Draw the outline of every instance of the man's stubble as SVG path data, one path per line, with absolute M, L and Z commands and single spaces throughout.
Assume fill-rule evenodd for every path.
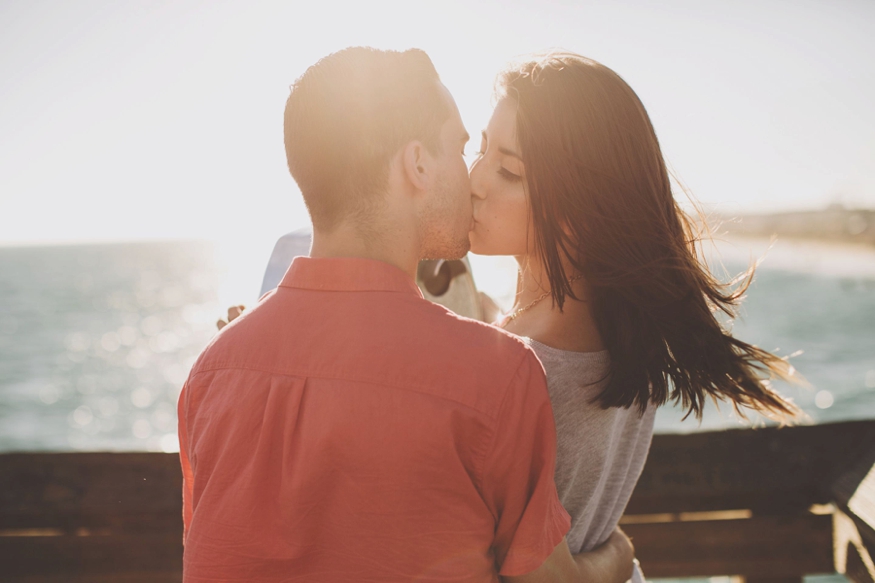
M 432 197 L 432 203 L 427 206 L 422 215 L 423 238 L 422 259 L 460 259 L 465 256 L 470 249 L 469 229 L 471 216 L 471 207 L 459 203 L 459 186 L 452 185 L 446 179 L 442 179 L 436 186 L 436 191 Z

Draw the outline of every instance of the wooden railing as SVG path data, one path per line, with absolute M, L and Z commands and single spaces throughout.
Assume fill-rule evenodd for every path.
M 623 527 L 632 538 L 647 578 L 732 575 L 745 577 L 748 583 L 800 581 L 805 574 L 842 573 L 855 582 L 874 582 L 875 540 L 875 420 L 806 427 L 655 436 L 649 459 L 623 520 Z M 152 453 L 27 453 L 0 455 L 0 581 L 161 583 L 181 580 L 180 472 L 177 455 Z
M 623 519 L 623 527 L 633 540 L 647 577 L 679 577 L 739 575 L 750 581 L 800 581 L 804 574 L 843 573 L 855 581 L 872 582 L 875 551 L 875 420 L 814 426 L 656 436 L 644 471 Z

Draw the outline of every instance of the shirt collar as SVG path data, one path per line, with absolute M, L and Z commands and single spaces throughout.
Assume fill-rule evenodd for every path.
M 300 256 L 295 258 L 280 283 L 280 287 L 329 291 L 383 291 L 409 293 L 422 297 L 421 292 L 413 280 L 399 268 L 379 260 L 360 258 L 313 258 Z

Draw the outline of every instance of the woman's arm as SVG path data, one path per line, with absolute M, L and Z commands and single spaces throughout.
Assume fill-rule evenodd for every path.
M 504 583 L 625 583 L 632 577 L 634 550 L 630 540 L 618 527 L 606 542 L 592 551 L 572 555 L 565 539 L 560 543 L 540 567 L 532 572 L 521 576 L 503 577 Z

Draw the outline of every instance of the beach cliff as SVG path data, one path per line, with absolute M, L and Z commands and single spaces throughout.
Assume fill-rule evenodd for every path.
M 833 204 L 822 210 L 801 211 L 765 214 L 751 214 L 732 217 L 722 217 L 721 230 L 731 235 L 757 237 L 772 237 L 807 239 L 875 245 L 875 210 L 863 209 L 849 209 L 840 204 Z

